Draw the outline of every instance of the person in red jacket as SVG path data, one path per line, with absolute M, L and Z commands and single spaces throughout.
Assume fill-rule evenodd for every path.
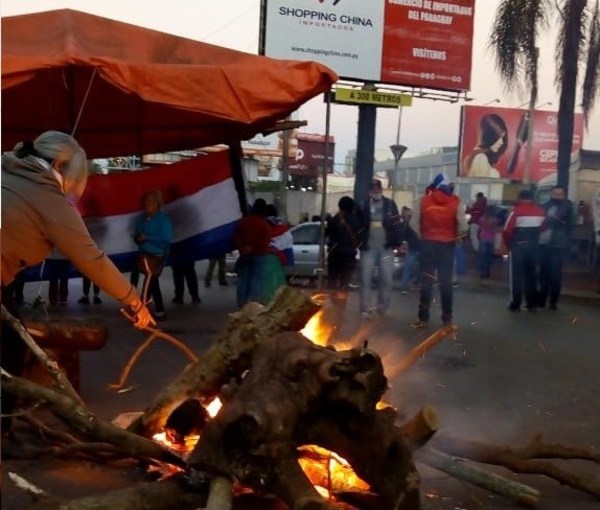
M 271 239 L 271 229 L 265 217 L 267 212 L 267 203 L 262 199 L 256 199 L 249 214 L 243 217 L 238 225 L 234 234 L 234 244 L 240 255 L 237 265 L 238 278 L 237 287 L 237 304 L 241 308 L 249 301 L 260 301 L 261 291 L 265 276 L 266 256 L 268 252 Z
M 540 233 L 545 223 L 545 211 L 533 201 L 533 193 L 527 189 L 520 192 L 514 209 L 508 217 L 503 230 L 504 243 L 510 251 L 510 290 L 511 300 L 507 308 L 514 312 L 520 311 L 524 287 L 526 308 L 530 311 L 535 311 L 537 305 L 536 262 Z
M 458 196 L 454 195 L 448 177 L 442 173 L 437 175 L 421 202 L 420 211 L 420 229 L 421 237 L 420 252 L 421 284 L 418 320 L 411 325 L 415 328 L 420 329 L 425 327 L 430 317 L 430 308 L 434 283 L 439 285 L 441 297 L 442 313 L 442 322 L 447 325 L 452 323 L 453 301 L 453 272 L 456 242 L 468 231 L 464 209 Z
M 474 251 L 478 252 L 480 248 L 479 227 L 480 220 L 485 214 L 487 207 L 487 199 L 482 192 L 477 192 L 475 201 L 471 206 L 467 208 L 467 213 L 470 214 L 470 218 L 468 222 L 469 226 L 469 235 L 471 244 Z

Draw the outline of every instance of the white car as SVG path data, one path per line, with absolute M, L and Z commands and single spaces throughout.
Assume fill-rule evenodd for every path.
M 284 266 L 284 271 L 288 277 L 315 278 L 318 276 L 319 261 L 319 249 L 321 230 L 321 222 L 307 222 L 295 226 L 290 229 L 293 239 L 294 264 L 290 265 Z M 232 273 L 236 273 L 235 266 L 239 257 L 239 252 L 235 250 L 226 255 L 226 271 Z
M 321 231 L 321 222 L 306 222 L 295 226 L 290 229 L 293 239 L 294 265 L 284 266 L 284 271 L 289 278 L 296 277 L 304 279 L 314 279 L 318 277 L 319 261 L 319 251 Z M 235 273 L 235 264 L 239 256 L 238 251 L 234 251 L 227 254 L 227 271 Z M 394 274 L 394 278 L 398 278 L 401 272 L 401 257 L 395 257 Z M 326 275 L 326 264 L 325 262 L 324 272 Z M 359 258 L 357 255 L 357 263 Z

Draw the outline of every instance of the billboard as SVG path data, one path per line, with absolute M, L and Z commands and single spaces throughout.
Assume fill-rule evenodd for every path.
M 298 133 L 298 147 L 295 160 L 290 162 L 289 167 L 289 174 L 303 177 L 316 178 L 322 174 L 323 165 L 325 150 L 325 135 L 304 133 Z M 328 144 L 327 173 L 333 173 L 335 146 L 334 137 L 330 135 Z
M 474 10 L 475 0 L 448 0 L 443 2 L 424 0 L 264 0 L 264 19 L 261 31 L 263 44 L 262 53 L 269 57 L 300 60 L 316 60 L 335 70 L 341 77 L 356 80 L 457 91 L 470 90 Z
M 265 135 L 257 134 L 252 138 L 241 142 L 244 156 L 267 156 L 281 158 L 283 153 L 283 133 L 282 131 Z M 297 130 L 292 130 L 289 136 L 288 153 L 288 157 L 295 159 L 297 147 L 297 140 L 296 136 Z
M 486 106 L 463 106 L 461 124 L 459 177 L 481 177 L 504 178 L 519 181 L 523 180 L 527 148 L 529 111 L 515 108 L 498 108 Z M 553 111 L 535 110 L 533 120 L 532 146 L 529 180 L 535 182 L 550 174 L 556 173 L 556 168 L 558 153 L 558 113 Z M 576 113 L 574 120 L 574 130 L 572 151 L 576 152 L 582 147 L 584 123 L 583 114 Z

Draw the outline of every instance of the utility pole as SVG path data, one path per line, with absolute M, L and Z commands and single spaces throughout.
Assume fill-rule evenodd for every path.
M 328 164 L 330 144 L 329 142 L 330 134 L 331 102 L 331 91 L 327 91 L 325 96 L 326 102 L 326 108 L 324 154 L 322 169 L 322 185 L 321 208 L 321 224 L 319 246 L 318 288 L 320 291 L 323 287 L 323 278 L 325 270 L 326 259 L 325 244 L 326 222 L 325 218 L 327 209 L 327 181 L 329 164 Z
M 281 182 L 279 183 L 278 204 L 278 213 L 287 219 L 287 186 L 289 178 L 289 145 L 290 131 L 286 128 L 282 133 L 282 144 L 281 167 Z
M 357 143 L 355 180 L 354 191 L 354 197 L 358 204 L 367 199 L 369 184 L 373 177 L 374 153 L 376 118 L 377 106 L 370 104 L 360 104 L 359 106 Z M 367 83 L 363 86 L 363 90 L 374 90 L 375 86 L 371 83 Z

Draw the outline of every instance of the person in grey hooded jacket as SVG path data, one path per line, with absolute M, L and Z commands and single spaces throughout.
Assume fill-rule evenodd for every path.
M 23 269 L 40 264 L 55 247 L 78 268 L 81 273 L 128 309 L 135 326 L 142 329 L 154 322 L 147 308 L 141 301 L 135 290 L 92 239 L 80 215 L 69 199 L 70 196 L 79 197 L 83 193 L 87 179 L 87 156 L 75 139 L 64 133 L 56 131 L 46 131 L 33 141 L 22 142 L 16 145 L 13 151 L 3 154 L 1 160 L 1 204 L 2 226 L 1 263 L 2 305 L 14 315 L 18 317 L 18 311 L 10 302 L 10 286 Z M 2 335 L 0 341 L 1 366 L 13 375 L 21 375 L 26 347 L 8 321 L 2 320 Z M 14 405 L 14 397 L 2 394 L 2 434 L 8 433 L 10 426 L 10 414 Z

